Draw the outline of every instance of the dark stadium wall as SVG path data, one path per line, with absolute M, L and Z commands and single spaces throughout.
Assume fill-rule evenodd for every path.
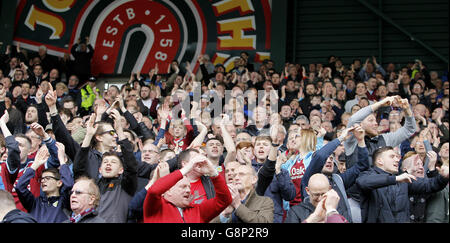
M 312 0 L 305 0 L 299 1 L 289 0 L 288 36 L 287 60 L 304 64 L 313 63 L 323 63 L 327 61 L 328 56 L 333 55 L 340 57 L 345 65 L 349 65 L 354 58 L 359 58 L 364 62 L 368 57 L 375 56 L 382 65 L 392 62 L 398 64 L 398 68 L 410 61 L 420 59 L 427 65 L 429 70 L 438 70 L 441 74 L 448 69 L 449 37 L 448 27 L 449 1 L 445 0 Z

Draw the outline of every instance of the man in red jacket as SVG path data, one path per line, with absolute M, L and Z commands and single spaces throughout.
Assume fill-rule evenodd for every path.
M 231 204 L 232 200 L 231 195 L 223 177 L 218 175 L 217 171 L 210 161 L 204 156 L 194 151 L 190 152 L 189 162 L 181 169 L 174 172 L 158 180 L 149 188 L 144 204 L 144 223 L 207 223 L 220 214 L 225 208 Z M 209 199 L 201 204 L 191 204 L 193 197 L 191 194 L 190 181 L 184 176 L 195 167 L 195 171 L 201 171 L 203 175 L 210 176 L 215 188 L 216 194 L 214 198 Z

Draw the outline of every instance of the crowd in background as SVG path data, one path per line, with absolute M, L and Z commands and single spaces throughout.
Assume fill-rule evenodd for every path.
M 46 47 L 41 45 L 37 54 L 9 45 L 0 58 L 0 154 L 0 221 L 54 223 L 66 222 L 125 223 L 147 222 L 280 223 L 340 222 L 363 223 L 448 222 L 449 104 L 449 82 L 446 74 L 430 70 L 418 59 L 406 64 L 388 63 L 382 66 L 375 57 L 344 63 L 339 57 L 331 56 L 322 63 L 302 64 L 285 63 L 283 70 L 276 70 L 274 61 L 266 60 L 261 64 L 253 63 L 248 53 L 242 52 L 228 71 L 223 64 L 212 64 L 207 54 L 198 58 L 198 70 L 195 74 L 191 65 L 172 61 L 162 71 L 157 65 L 152 69 L 134 73 L 120 85 L 99 86 L 96 76 L 92 78 L 90 64 L 94 51 L 87 38 L 77 42 L 62 59 L 48 55 Z M 201 92 L 198 101 L 194 97 L 196 92 Z M 221 110 L 214 108 L 219 103 Z

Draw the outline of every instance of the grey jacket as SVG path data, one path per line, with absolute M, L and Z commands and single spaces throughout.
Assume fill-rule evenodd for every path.
M 412 115 L 411 117 L 406 117 L 404 126 L 394 132 L 385 133 L 377 136 L 381 136 L 384 140 L 386 146 L 390 146 L 394 147 L 399 145 L 405 140 L 411 137 L 416 131 L 416 126 L 415 119 Z M 347 126 L 348 127 L 361 123 L 366 117 L 373 113 L 371 106 L 368 106 L 363 108 L 350 117 Z M 354 135 L 353 135 L 344 142 L 345 152 L 346 156 L 351 156 L 354 152 L 357 145 L 357 141 Z M 369 150 L 369 164 L 372 165 L 371 157 L 374 151 L 371 151 L 370 146 L 367 146 Z
M 425 213 L 426 219 L 426 223 L 449 223 L 449 186 L 447 183 L 447 186 L 442 190 L 434 194 L 428 199 L 427 203 L 426 214 Z

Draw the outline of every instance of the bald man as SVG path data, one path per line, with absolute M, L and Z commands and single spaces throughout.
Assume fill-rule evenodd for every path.
M 308 185 L 305 189 L 308 195 L 301 203 L 295 206 L 291 207 L 287 214 L 285 221 L 285 223 L 300 223 L 307 219 L 315 210 L 316 207 L 319 203 L 324 197 L 327 192 L 332 189 L 328 179 L 325 175 L 321 173 L 317 173 L 310 177 Z

